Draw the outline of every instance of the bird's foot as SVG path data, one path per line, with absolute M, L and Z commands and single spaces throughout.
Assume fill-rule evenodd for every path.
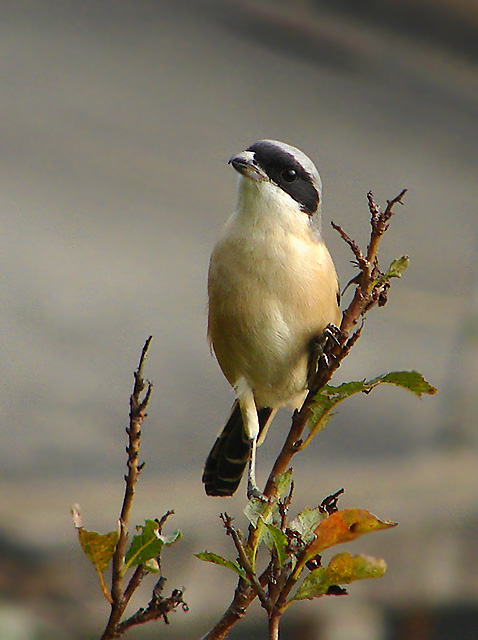
M 323 333 L 324 347 L 326 342 L 328 338 L 333 341 L 337 346 L 341 346 L 342 344 L 343 335 L 341 329 L 337 326 L 330 322 L 325 328 Z
M 330 358 L 336 357 L 331 353 L 327 353 L 325 349 L 328 340 L 333 341 L 337 346 L 341 346 L 342 333 L 339 327 L 331 323 L 329 323 L 325 328 L 322 334 L 314 338 L 311 343 L 311 350 L 309 362 L 308 381 L 312 381 L 318 369 L 321 362 L 325 365 L 325 368 L 329 368 L 330 364 Z
M 269 498 L 262 492 L 261 492 L 256 483 L 249 478 L 248 480 L 247 493 L 247 497 L 249 500 L 253 499 L 257 499 L 263 502 L 269 502 Z

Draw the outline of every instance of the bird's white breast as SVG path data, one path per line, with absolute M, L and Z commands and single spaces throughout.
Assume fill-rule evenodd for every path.
M 334 267 L 326 247 L 312 229 L 307 215 L 290 203 L 291 198 L 274 190 L 269 194 L 262 189 L 260 207 L 255 207 L 254 192 L 242 194 L 238 210 L 227 223 L 224 234 L 215 247 L 211 258 L 209 278 L 210 313 L 209 318 L 209 336 L 221 368 L 232 386 L 243 377 L 253 390 L 258 405 L 275 407 L 295 400 L 305 390 L 310 340 L 321 333 L 329 322 L 337 322 L 338 312 L 336 297 L 337 282 Z M 256 185 L 248 181 L 253 189 Z

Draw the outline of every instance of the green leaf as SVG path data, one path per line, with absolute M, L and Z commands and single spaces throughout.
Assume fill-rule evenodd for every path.
M 166 535 L 160 534 L 159 537 L 163 542 L 163 544 L 167 546 L 171 546 L 173 544 L 182 537 L 182 533 L 181 530 L 176 530 L 171 533 L 172 534 Z
M 280 569 L 282 570 L 283 566 L 286 561 L 288 557 L 286 550 L 287 545 L 288 541 L 287 537 L 284 532 L 273 524 L 265 524 L 266 527 L 272 539 L 274 545 L 277 552 L 277 557 Z
M 254 548 L 249 550 L 251 565 L 255 571 L 255 565 L 257 550 L 263 541 L 269 550 L 273 549 L 274 543 L 266 529 L 266 524 L 270 524 L 273 520 L 273 516 L 274 512 L 278 512 L 278 502 L 273 503 L 255 498 L 251 498 L 248 502 L 243 512 L 249 521 L 257 530 L 257 534 L 255 540 Z
M 410 260 L 409 256 L 405 255 L 399 258 L 395 259 L 391 264 L 385 275 L 385 277 L 389 279 L 393 277 L 400 277 L 409 266 L 410 264 Z
M 144 567 L 148 572 L 153 573 L 159 573 L 160 569 L 160 567 L 157 559 L 155 558 L 154 558 L 144 563 Z
M 293 470 L 290 468 L 280 475 L 278 479 L 276 484 L 277 488 L 277 497 L 279 498 L 289 493 L 291 487 Z
M 327 572 L 327 568 L 319 567 L 308 574 L 291 600 L 310 599 L 324 595 L 327 591 L 331 584 Z
M 258 547 L 262 542 L 271 552 L 276 546 L 279 562 L 283 562 L 282 558 L 283 556 L 285 545 L 278 549 L 277 545 L 281 546 L 280 537 L 285 535 L 273 524 L 280 521 L 280 498 L 290 491 L 292 480 L 292 468 L 290 468 L 280 475 L 277 481 L 277 500 L 272 501 L 264 500 L 257 498 L 251 498 L 248 502 L 243 512 L 251 524 L 258 530 L 255 539 L 254 548 L 250 550 L 250 559 L 252 567 L 255 567 L 256 556 Z M 269 528 L 269 524 L 273 528 L 274 532 Z M 280 532 L 274 537 L 276 531 Z
M 212 552 L 205 551 L 194 554 L 197 558 L 203 561 L 210 562 L 224 567 L 232 570 L 244 579 L 247 580 L 246 572 L 244 570 L 236 561 L 231 561 L 224 558 Z
M 365 579 L 382 577 L 386 571 L 386 562 L 382 559 L 364 555 L 353 556 L 347 552 L 338 554 L 331 559 L 327 568 L 320 567 L 311 572 L 304 580 L 291 600 L 311 599 L 326 594 L 331 586 L 336 585 L 349 584 L 355 581 Z
M 108 567 L 110 561 L 115 551 L 119 536 L 119 531 L 112 531 L 106 534 L 100 534 L 96 532 L 88 531 L 82 527 L 78 527 L 79 540 L 84 553 L 93 564 L 99 573 L 103 573 Z
M 310 507 L 306 507 L 296 518 L 289 523 L 289 527 L 298 533 L 303 542 L 307 543 L 314 539 L 315 535 L 314 531 L 321 521 L 325 519 L 328 515 L 321 512 L 319 508 L 311 509 Z
M 254 497 L 249 500 L 244 509 L 243 513 L 254 527 L 257 527 L 260 519 L 266 523 L 273 522 L 279 514 L 279 503 L 277 500 L 273 502 Z M 290 468 L 280 475 L 277 481 L 277 498 L 281 497 L 290 491 L 293 470 Z
M 259 518 L 266 522 L 270 521 L 272 515 L 272 511 L 270 503 L 266 501 L 262 500 L 258 498 L 251 498 L 246 505 L 243 512 L 251 524 L 256 528 Z
M 420 397 L 424 394 L 434 395 L 438 390 L 428 383 L 421 374 L 415 371 L 399 371 L 380 375 L 370 380 L 346 382 L 338 386 L 326 385 L 317 393 L 311 405 L 312 414 L 309 423 L 312 432 L 302 446 L 305 447 L 313 436 L 325 427 L 330 417 L 330 413 L 340 402 L 353 395 L 361 392 L 367 394 L 377 387 L 382 384 L 391 384 L 408 390 Z
M 373 281 L 372 286 L 374 287 L 389 281 L 392 278 L 400 278 L 401 276 L 408 267 L 410 263 L 410 260 L 408 256 L 404 255 L 399 258 L 395 259 L 390 265 L 386 273 L 381 276 L 377 279 Z
M 379 376 L 368 382 L 373 388 L 379 384 L 392 384 L 408 390 L 420 397 L 424 394 L 432 395 L 437 393 L 437 389 L 427 382 L 419 372 L 413 371 L 401 371 L 397 372 L 393 372 Z
M 141 533 L 135 535 L 127 552 L 125 558 L 125 565 L 123 571 L 132 566 L 136 566 L 140 564 L 145 564 L 160 555 L 163 545 L 169 546 L 181 537 L 181 533 L 178 529 L 168 536 L 159 535 L 159 525 L 157 521 L 153 520 L 146 520 L 144 525 L 139 525 L 135 528 Z

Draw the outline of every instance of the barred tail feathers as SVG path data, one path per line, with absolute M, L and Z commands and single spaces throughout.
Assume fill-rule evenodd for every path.
M 237 489 L 249 461 L 252 444 L 244 430 L 242 416 L 237 400 L 233 406 L 228 420 L 213 446 L 206 460 L 202 480 L 205 486 L 206 494 L 212 496 L 232 496 Z M 266 429 L 275 411 L 269 408 L 261 408 L 258 413 L 260 432 Z

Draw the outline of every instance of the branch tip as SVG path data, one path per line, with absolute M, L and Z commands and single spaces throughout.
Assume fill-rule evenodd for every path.
M 158 526 L 158 531 L 161 535 L 162 531 L 162 528 L 169 517 L 175 513 L 174 510 L 168 510 L 160 519 L 156 518 L 155 521 L 157 522 Z

